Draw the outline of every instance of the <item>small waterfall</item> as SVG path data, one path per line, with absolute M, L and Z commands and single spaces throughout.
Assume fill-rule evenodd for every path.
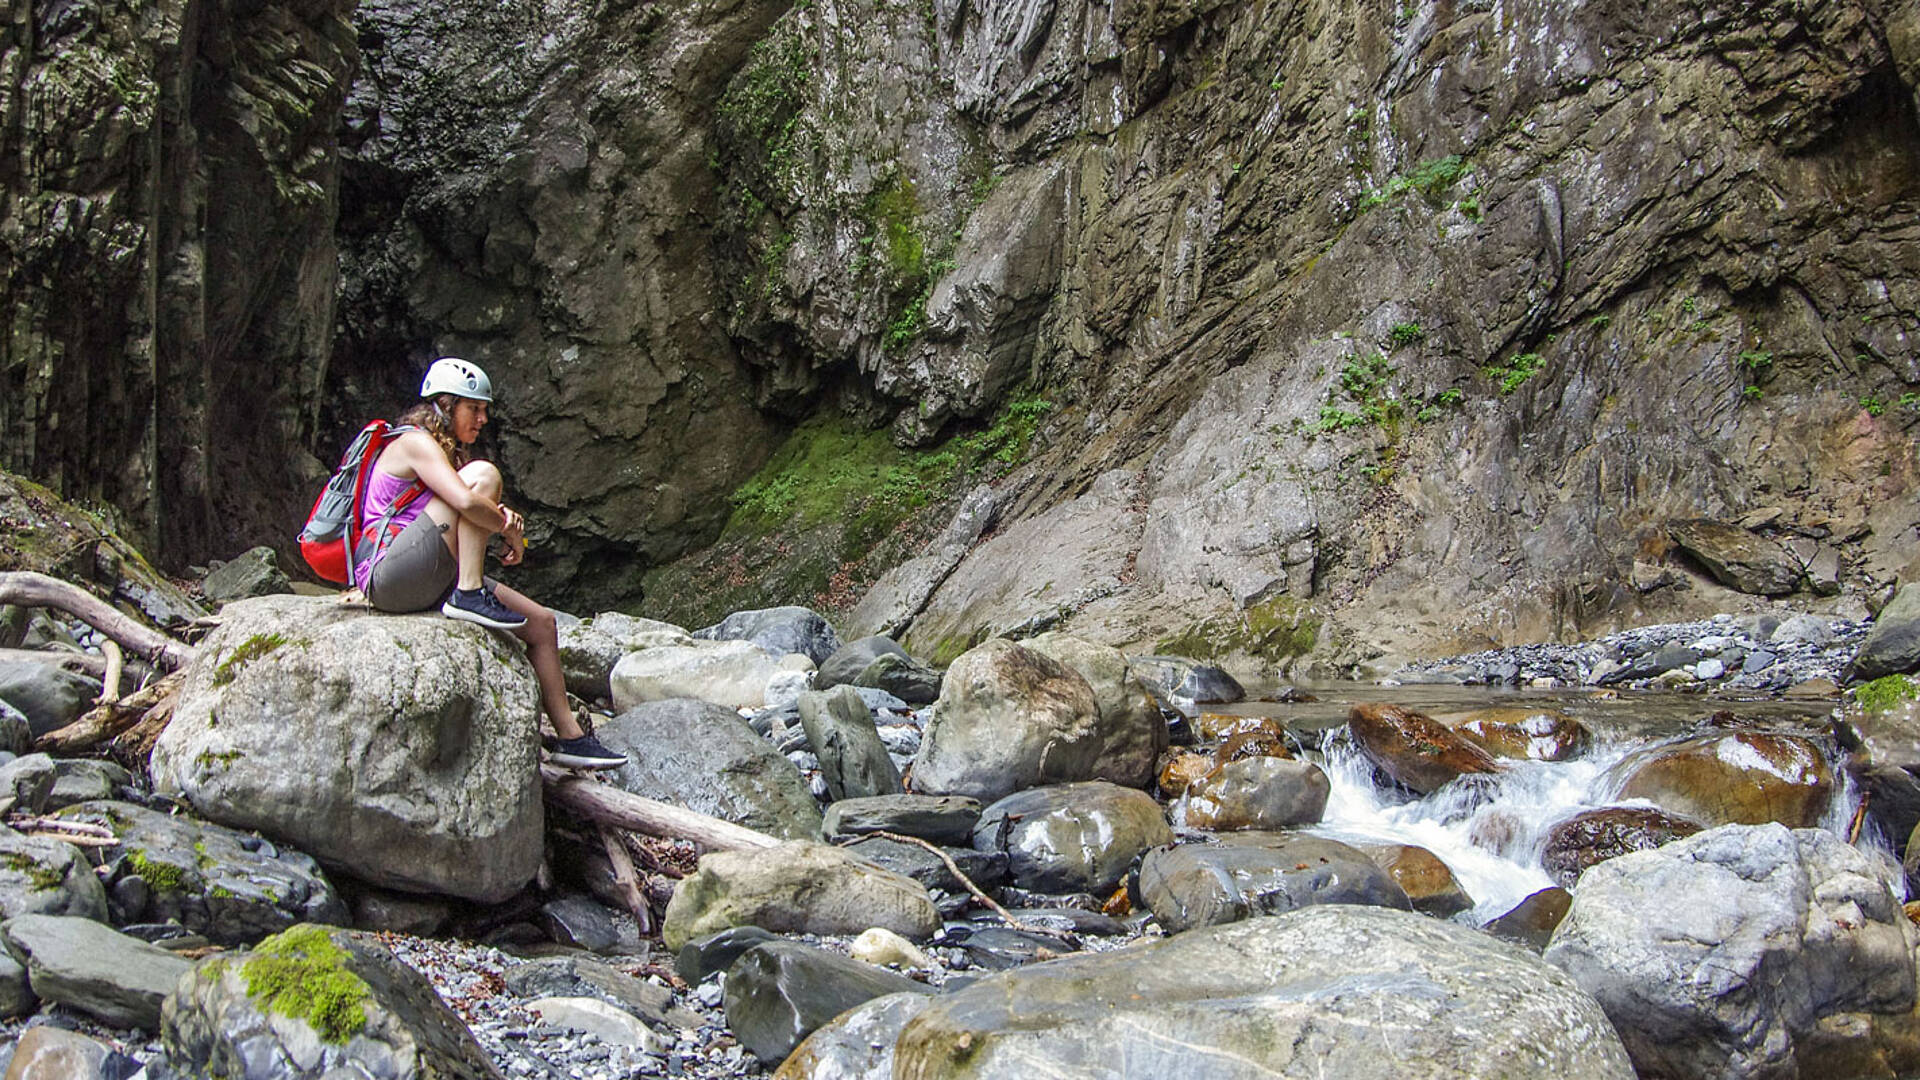
M 1505 772 L 1452 783 L 1427 796 L 1414 799 L 1398 788 L 1376 786 L 1373 766 L 1339 728 L 1323 737 L 1321 764 L 1331 782 L 1331 793 L 1321 824 L 1309 831 L 1348 843 L 1404 843 L 1426 848 L 1445 862 L 1477 906 L 1456 918 L 1479 925 L 1508 912 L 1528 895 L 1554 884 L 1540 862 L 1548 833 L 1555 824 L 1582 811 L 1611 805 L 1652 806 L 1643 800 L 1618 800 L 1603 780 L 1609 768 L 1643 743 L 1627 741 L 1598 743 L 1582 758 L 1565 762 L 1513 761 Z M 1858 796 L 1843 778 L 1822 827 L 1845 836 Z

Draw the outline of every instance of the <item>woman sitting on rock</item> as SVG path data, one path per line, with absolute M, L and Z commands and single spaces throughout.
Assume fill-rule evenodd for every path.
M 395 425 L 409 427 L 383 448 L 367 480 L 362 519 L 373 523 L 364 545 L 371 552 L 355 566 L 354 579 L 373 607 L 391 613 L 419 612 L 438 605 L 444 615 L 511 632 L 524 641 L 538 681 L 542 706 L 559 737 L 548 745 L 553 763 L 576 768 L 611 769 L 627 762 L 579 726 L 568 703 L 557 645 L 555 614 L 521 594 L 482 575 L 487 546 L 496 534 L 505 541 L 501 563 L 515 566 L 524 559 L 524 520 L 500 502 L 503 480 L 497 467 L 485 460 L 469 460 L 468 449 L 489 421 L 490 379 L 477 365 L 449 356 L 430 365 L 420 390 L 423 401 L 405 413 Z

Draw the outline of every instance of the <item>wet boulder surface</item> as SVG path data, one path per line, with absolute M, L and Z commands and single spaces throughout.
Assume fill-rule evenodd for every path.
M 973 832 L 973 846 L 981 851 L 1006 853 L 1010 881 L 1022 889 L 1046 893 L 1107 893 L 1124 878 L 1131 862 L 1148 848 L 1173 842 L 1173 834 L 1158 803 L 1141 791 L 1099 781 L 1036 788 L 1010 795 L 985 808 Z
M 1504 766 L 1476 743 L 1419 711 L 1393 705 L 1365 703 L 1355 705 L 1349 713 L 1348 728 L 1356 744 L 1378 768 L 1397 782 L 1418 793 L 1426 794 L 1463 775 L 1496 773 Z
M 1695 834 L 1705 827 L 1698 821 L 1656 809 L 1641 807 L 1605 807 L 1580 813 L 1553 826 L 1547 836 L 1542 856 L 1543 866 L 1561 887 L 1572 889 L 1584 870 L 1603 861 L 1632 851 L 1652 849 L 1674 840 Z
M 869 862 L 846 849 L 795 841 L 770 849 L 713 852 L 703 857 L 696 872 L 678 885 L 667 908 L 662 934 L 667 947 L 676 951 L 689 942 L 734 926 L 750 925 L 773 931 L 803 933 L 856 933 L 877 925 L 914 939 L 927 939 L 941 924 L 925 885 Z
M 896 1074 L 930 1077 L 1008 1078 L 1041 1075 L 1241 1075 L 1239 1068 L 1284 1077 L 1371 1077 L 1390 1059 L 1396 1077 L 1559 1077 L 1628 1079 L 1634 1075 L 1625 1052 L 1597 1004 L 1560 971 L 1467 928 L 1404 912 L 1347 906 L 1327 906 L 1189 932 L 1136 949 L 1071 957 L 1005 972 L 935 999 L 903 1029 L 893 1055 Z
M 1587 869 L 1544 955 L 1599 1001 L 1643 1074 L 1721 1078 L 1840 1073 L 1850 1062 L 1875 1053 L 1875 1020 L 1901 1025 L 1915 1006 L 1915 930 L 1888 887 L 1885 867 L 1826 832 L 1771 825 L 1725 825 L 1649 851 L 1631 852 Z M 1909 1047 L 1895 1074 L 1907 1074 L 1920 1064 Z
M 1644 798 L 1662 809 L 1712 825 L 1777 822 L 1793 828 L 1816 826 L 1828 809 L 1834 789 L 1834 772 L 1817 742 L 1796 734 L 1755 730 L 1710 731 L 1633 752 L 1610 769 L 1619 799 Z
M 1385 906 L 1405 910 L 1412 906 L 1408 896 L 1394 878 L 1361 850 L 1336 840 L 1296 833 L 1241 832 L 1223 835 L 1214 843 L 1193 843 L 1154 849 L 1142 859 L 1135 888 L 1160 925 L 1172 933 L 1324 904 Z

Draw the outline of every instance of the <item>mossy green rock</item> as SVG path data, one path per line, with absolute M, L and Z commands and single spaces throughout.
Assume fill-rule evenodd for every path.
M 473 1036 L 422 975 L 393 956 L 373 935 L 303 924 L 263 941 L 253 951 L 211 958 L 198 964 L 165 1001 L 161 1013 L 161 1041 L 173 1063 L 214 1076 L 258 1075 L 317 1076 L 338 1069 L 407 1080 L 498 1080 L 500 1074 Z
M 108 917 L 106 895 L 97 875 L 75 847 L 55 839 L 28 836 L 0 826 L 0 919 L 25 914 L 68 915 L 103 921 Z

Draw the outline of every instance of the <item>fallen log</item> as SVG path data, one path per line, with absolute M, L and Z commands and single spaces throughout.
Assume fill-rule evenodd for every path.
M 0 572 L 0 603 L 29 607 L 52 607 L 68 613 L 157 665 L 171 670 L 183 667 L 196 655 L 193 648 L 143 624 L 86 590 L 47 575 L 26 571 Z
M 692 841 L 709 850 L 733 850 L 772 847 L 782 842 L 773 836 L 700 813 L 629 793 L 610 785 L 594 782 L 566 769 L 544 763 L 539 767 L 546 797 L 551 803 L 595 824 L 612 826 L 655 836 Z
M 67 726 L 42 734 L 33 743 L 34 750 L 54 754 L 71 755 L 114 737 L 133 727 L 155 708 L 164 704 L 169 706 L 185 678 L 185 672 L 175 672 L 124 698 L 95 706 Z

